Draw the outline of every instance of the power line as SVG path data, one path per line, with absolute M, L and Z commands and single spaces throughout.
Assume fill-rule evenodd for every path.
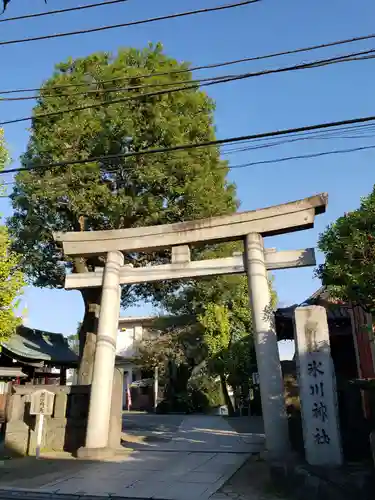
M 332 130 L 324 130 L 320 133 L 317 134 L 314 130 L 310 131 L 294 132 L 288 135 L 290 138 L 275 142 L 267 142 L 259 145 L 240 148 L 234 148 L 222 152 L 222 154 L 227 154 L 258 149 L 264 149 L 275 146 L 287 144 L 302 140 L 339 139 L 354 139 L 373 138 L 375 134 L 375 124 L 367 123 L 343 127 L 341 127 L 338 131 Z M 263 138 L 247 139 L 236 141 L 236 144 L 246 144 L 250 142 L 256 142 L 263 141 Z M 13 173 L 18 171 L 31 170 L 35 168 L 25 167 L 18 169 L 10 169 L 4 172 L 4 174 Z M 353 134 L 360 133 L 363 135 L 345 136 L 347 135 L 337 135 L 340 132 L 349 132 Z M 11 185 L 15 183 L 15 181 L 1 183 L 2 186 L 7 185 Z M 374 133 L 365 136 L 362 131 L 369 131 Z M 227 144 L 223 144 L 223 147 L 232 145 L 229 143 Z M 40 167 L 46 167 L 49 165 L 45 164 Z M 114 155 L 114 157 L 118 157 L 122 155 Z M 241 167 L 233 166 L 236 168 L 243 168 Z M 76 162 L 71 162 L 71 164 L 78 163 Z M 123 170 L 124 166 L 121 167 Z
M 362 151 L 375 149 L 375 144 L 373 145 L 365 146 L 353 148 L 334 150 L 325 151 L 316 153 L 311 153 L 303 155 L 297 155 L 285 157 L 281 157 L 268 160 L 263 160 L 254 162 L 250 162 L 242 164 L 225 166 L 219 166 L 216 168 L 221 169 L 234 170 L 248 168 L 254 166 L 280 163 L 290 161 L 305 159 L 312 159 L 329 155 L 344 154 L 352 153 Z M 0 198 L 9 198 L 11 195 L 0 195 Z M 8 185 L 16 183 L 14 181 L 9 183 L 5 183 L 2 185 Z
M 279 163 L 287 161 L 304 159 L 308 159 L 320 157 L 328 155 L 341 154 L 345 154 L 349 153 L 362 151 L 366 150 L 375 149 L 375 143 L 374 145 L 364 146 L 353 148 L 334 150 L 325 151 L 316 153 L 312 153 L 301 155 L 297 155 L 285 157 L 281 157 L 273 159 L 268 160 L 264 160 L 242 164 L 230 166 L 226 168 L 233 169 L 238 169 L 247 168 L 251 166 L 270 164 Z
M 53 10 L 45 12 L 31 14 L 8 18 L 0 19 L 0 23 L 4 23 L 9 22 L 21 20 L 46 16 L 51 15 L 64 13 L 83 10 L 88 9 L 105 6 L 113 4 L 124 3 L 130 0 L 108 0 L 108 1 L 69 8 L 57 10 Z
M 124 87 L 118 87 L 99 89 L 90 89 L 83 91 L 67 93 L 57 94 L 45 94 L 33 96 L 9 97 L 4 98 L 0 96 L 0 102 L 4 101 L 9 102 L 16 101 L 33 100 L 41 98 L 71 97 L 72 96 L 91 94 L 105 94 L 115 92 L 120 92 L 138 90 L 153 87 L 161 87 L 170 86 L 178 84 L 183 84 L 200 83 L 208 81 L 217 80 L 229 76 L 234 76 L 232 75 L 224 75 L 220 77 L 210 77 L 199 79 L 194 79 L 177 81 L 160 83 L 155 83 L 138 85 L 134 86 Z
M 40 99 L 40 97 L 44 98 L 69 97 L 78 95 L 95 94 L 105 94 L 115 92 L 120 92 L 138 90 L 153 87 L 161 87 L 170 86 L 178 84 L 197 84 L 196 87 L 205 85 L 205 82 L 214 82 L 221 83 L 221 80 L 227 79 L 234 80 L 245 75 L 248 78 L 266 75 L 276 73 L 296 70 L 313 68 L 336 63 L 365 60 L 374 58 L 374 56 L 368 57 L 364 57 L 375 53 L 375 48 L 369 50 L 346 54 L 326 59 L 317 60 L 307 63 L 280 68 L 272 69 L 249 73 L 242 75 L 226 75 L 197 79 L 183 80 L 175 82 L 156 83 L 144 84 L 122 88 L 116 87 L 105 89 L 90 89 L 83 91 L 59 94 L 43 94 L 40 96 L 27 96 L 4 98 L 0 97 L 0 102 L 4 101 L 8 102 Z M 112 103 L 109 101 L 102 103 L 97 103 L 96 106 L 108 105 Z M 177 90 L 190 89 L 193 87 L 189 86 L 180 88 Z M 143 98 L 152 94 L 142 94 Z M 171 88 L 170 93 L 176 90 Z M 140 95 L 133 97 L 139 99 Z M 132 95 L 128 99 L 133 99 Z M 2 122 L 0 125 L 7 123 Z M 37 115 L 31 118 L 36 118 Z M 76 109 L 72 109 L 74 112 Z
M 223 155 L 230 155 L 245 152 L 276 147 L 282 145 L 298 142 L 302 140 L 314 140 L 337 139 L 343 139 L 356 140 L 361 139 L 374 138 L 375 134 L 351 136 L 343 135 L 327 134 L 321 133 L 323 134 L 317 134 L 310 136 L 301 136 L 294 138 L 290 139 L 286 139 L 278 141 L 269 142 L 257 145 L 248 146 L 226 150 L 221 153 Z
M 0 46 L 23 43 L 60 38 L 70 36 L 99 32 L 107 30 L 127 27 L 178 18 L 194 15 L 218 11 L 221 11 L 244 6 L 258 2 L 261 0 L 244 0 L 240 2 L 213 7 L 188 11 L 145 19 L 118 24 L 98 27 L 81 30 L 43 35 L 32 37 L 4 41 L 0 41 Z
M 263 144 L 249 146 L 240 148 L 233 148 L 229 150 L 226 150 L 221 153 L 223 155 L 251 151 L 259 149 L 265 149 L 281 145 L 288 144 L 303 140 L 341 139 L 355 139 L 374 138 L 375 132 L 374 125 L 369 124 L 365 125 L 357 125 L 355 129 L 352 127 L 342 127 L 339 131 L 344 131 L 360 132 L 369 130 L 374 132 L 374 133 L 367 135 L 354 135 L 349 136 L 345 135 L 337 135 L 337 131 L 333 130 L 325 130 L 318 134 L 314 131 L 310 132 L 296 133 L 290 134 L 291 138 L 278 141 L 262 143 Z M 11 181 L 9 182 L 1 183 L 1 186 L 11 185 L 15 183 L 15 181 Z M 248 139 L 243 141 L 240 141 L 236 144 L 249 143 Z M 241 164 L 238 166 L 230 166 L 227 168 L 242 168 Z M 6 172 L 7 173 L 15 172 L 16 170 L 13 169 Z M 254 142 L 260 141 L 259 139 L 251 141 Z M 354 152 L 359 148 L 353 148 Z M 362 150 L 361 146 L 358 150 Z M 24 169 L 28 171 L 28 168 Z
M 6 174 L 10 173 L 40 169 L 47 169 L 59 167 L 105 161 L 114 159 L 144 156 L 154 154 L 166 153 L 212 146 L 220 146 L 225 144 L 238 143 L 244 141 L 257 140 L 272 137 L 276 137 L 308 132 L 318 130 L 322 130 L 349 125 L 354 125 L 363 124 L 375 121 L 375 115 L 368 116 L 305 126 L 278 130 L 248 135 L 195 143 L 189 143 L 163 148 L 158 148 L 107 155 L 83 159 L 55 162 L 11 169 L 2 170 L 0 174 Z
M 130 80 L 134 78 L 140 79 L 177 74 L 187 73 L 200 70 L 211 69 L 248 62 L 263 60 L 271 58 L 299 53 L 348 44 L 375 38 L 375 33 L 367 35 L 320 44 L 286 51 L 271 53 L 263 55 L 250 57 L 234 60 L 218 63 L 209 64 L 183 69 L 173 70 L 162 72 L 158 72 L 122 77 L 117 77 L 105 80 L 98 80 L 95 84 L 100 84 L 111 83 L 120 80 Z M 0 94 L 35 92 L 46 90 L 43 86 L 38 88 L 30 88 L 3 90 L 0 90 Z M 87 83 L 72 83 L 70 84 L 64 84 L 48 87 L 48 90 L 75 87 L 87 86 Z
M 374 138 L 375 134 L 375 125 L 367 124 L 362 125 L 357 125 L 353 127 L 344 127 L 340 128 L 339 132 L 351 131 L 351 133 L 366 131 L 373 131 L 373 133 L 368 135 L 354 135 L 349 136 L 345 135 L 337 135 L 338 131 L 332 130 L 325 130 L 318 134 L 314 131 L 310 132 L 302 132 L 290 134 L 291 138 L 273 142 L 268 142 L 258 145 L 239 148 L 233 148 L 228 150 L 222 151 L 222 155 L 251 151 L 258 149 L 265 149 L 281 145 L 288 144 L 303 140 L 342 139 L 355 139 Z M 1 183 L 1 186 L 12 185 L 16 182 L 14 181 Z M 237 144 L 246 144 L 250 142 L 250 140 L 245 140 L 241 141 L 238 141 Z M 12 173 L 17 171 L 15 168 L 3 173 Z M 231 166 L 228 168 L 243 168 L 240 166 Z M 264 139 L 255 139 L 251 142 L 257 142 Z M 230 144 L 224 144 L 224 146 L 230 146 Z M 27 167 L 23 170 L 30 170 Z
M 0 126 L 18 123 L 31 120 L 33 121 L 62 115 L 62 114 L 93 109 L 129 101 L 140 100 L 149 97 L 154 97 L 173 93 L 188 90 L 193 90 L 209 86 L 237 81 L 259 76 L 290 71 L 314 68 L 336 63 L 343 62 L 357 61 L 371 59 L 375 58 L 375 48 L 367 51 L 358 53 L 360 57 L 351 54 L 328 59 L 315 61 L 308 63 L 286 67 L 236 75 L 229 75 L 222 77 L 213 77 L 207 82 L 199 83 L 151 92 L 101 102 L 50 112 L 42 113 L 32 116 L 17 118 L 0 122 Z

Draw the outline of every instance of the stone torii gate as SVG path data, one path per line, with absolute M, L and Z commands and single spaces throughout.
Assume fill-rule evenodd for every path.
M 284 401 L 283 383 L 269 287 L 266 271 L 315 265 L 314 249 L 288 251 L 264 250 L 263 237 L 272 236 L 312 228 L 314 224 L 315 216 L 325 212 L 327 203 L 327 194 L 320 194 L 305 199 L 262 209 L 200 220 L 163 225 L 116 230 L 58 233 L 53 236 L 63 244 L 64 253 L 69 256 L 106 255 L 105 267 L 87 273 L 66 275 L 65 289 L 77 289 L 89 287 L 102 287 L 102 292 L 85 447 L 78 454 L 83 457 L 100 458 L 112 452 L 108 448 L 111 396 L 115 359 L 115 353 L 120 305 L 120 285 L 201 276 L 247 273 L 250 304 L 253 319 L 254 337 L 260 383 L 260 389 L 267 450 L 271 458 L 283 458 L 289 447 L 287 420 Z M 244 240 L 244 254 L 225 258 L 197 261 L 190 261 L 190 245 L 201 243 L 216 243 L 236 240 Z M 132 268 L 124 265 L 124 252 L 149 252 L 166 248 L 172 248 L 172 258 L 170 264 Z

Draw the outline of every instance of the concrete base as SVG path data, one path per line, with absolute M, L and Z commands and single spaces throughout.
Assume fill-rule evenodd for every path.
M 106 447 L 104 448 L 92 448 L 82 447 L 77 450 L 77 458 L 84 460 L 92 460 L 99 461 L 110 458 L 114 457 L 116 453 L 116 449 Z

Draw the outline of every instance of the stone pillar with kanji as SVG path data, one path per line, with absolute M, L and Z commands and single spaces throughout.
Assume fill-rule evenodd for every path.
M 320 306 L 308 306 L 295 309 L 294 326 L 294 333 L 296 348 L 297 369 L 301 404 L 304 444 L 307 462 L 312 465 L 319 465 L 336 466 L 342 463 L 342 452 L 338 413 L 337 396 L 334 367 L 331 356 L 328 324 L 326 310 Z

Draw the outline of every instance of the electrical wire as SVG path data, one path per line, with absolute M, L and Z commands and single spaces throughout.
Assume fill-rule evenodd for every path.
M 106 89 L 90 89 L 83 91 L 69 93 L 55 94 L 44 94 L 33 96 L 9 97 L 4 98 L 0 96 L 0 102 L 7 102 L 18 101 L 33 100 L 41 98 L 56 98 L 90 94 L 105 94 L 115 92 L 120 92 L 138 90 L 154 87 L 161 87 L 172 86 L 178 84 L 187 84 L 196 83 L 200 84 L 208 81 L 219 80 L 232 75 L 225 75 L 218 77 L 210 77 L 199 79 L 195 79 L 176 81 L 170 82 L 145 84 L 126 87 L 114 87 Z
M 236 79 L 239 75 L 232 74 L 198 79 L 183 80 L 175 82 L 155 83 L 131 86 L 123 88 L 119 87 L 115 87 L 107 89 L 89 89 L 85 91 L 57 94 L 43 94 L 39 96 L 0 97 L 0 102 L 6 102 L 32 100 L 43 98 L 69 97 L 78 95 L 95 94 L 105 94 L 115 92 L 120 92 L 138 90 L 153 87 L 161 87 L 170 86 L 178 84 L 197 84 L 197 86 L 204 86 L 205 82 L 219 82 L 224 79 Z M 364 57 L 375 53 L 375 49 L 372 49 L 364 51 L 356 52 L 334 57 L 327 59 L 317 60 L 307 63 L 279 68 L 260 71 L 245 74 L 248 78 L 261 76 L 269 74 L 319 67 L 327 65 L 345 62 L 365 60 L 374 58 L 374 56 L 368 57 Z M 97 103 L 98 106 L 110 104 L 110 102 L 105 103 Z M 142 94 L 142 96 L 147 96 L 147 94 Z M 172 88 L 171 92 L 176 90 Z M 189 89 L 190 87 L 185 87 Z M 140 98 L 140 96 L 135 97 Z
M 274 142 L 268 142 L 253 146 L 249 146 L 241 148 L 233 148 L 229 150 L 222 151 L 221 155 L 223 155 L 268 148 L 291 143 L 302 140 L 341 139 L 353 139 L 374 138 L 375 134 L 375 125 L 369 124 L 364 124 L 347 127 L 341 127 L 340 131 L 355 133 L 358 133 L 355 135 L 337 135 L 338 130 L 325 130 L 318 134 L 314 131 L 308 132 L 302 132 L 290 134 L 293 138 Z M 251 164 L 233 165 L 223 167 L 223 168 L 238 169 L 258 164 L 260 162 L 251 162 Z M 372 149 L 372 146 L 367 148 L 367 147 L 352 148 L 343 152 L 359 151 L 363 149 Z M 329 154 L 324 152 L 323 154 L 310 154 L 301 156 L 307 158 Z M 7 186 L 14 185 L 16 181 L 12 180 L 13 181 L 1 183 L 1 186 Z M 365 136 L 362 131 L 373 131 L 374 133 Z M 244 140 L 237 143 L 238 144 L 248 143 L 250 140 Z M 270 160 L 271 163 L 277 162 L 282 160 Z M 16 171 L 12 169 L 6 173 L 12 173 Z M 231 144 L 224 144 L 222 148 L 226 147 Z M 252 142 L 262 141 L 264 139 L 259 139 Z M 294 157 L 285 157 L 288 159 L 294 159 Z M 124 166 L 121 166 L 122 170 L 124 170 Z M 361 132 L 361 136 L 357 134 Z M 299 157 L 295 159 L 301 159 Z
M 262 0 L 244 0 L 240 2 L 222 5 L 219 6 L 182 12 L 161 16 L 112 25 L 103 26 L 81 30 L 43 35 L 32 37 L 2 41 L 0 41 L 0 46 L 3 46 L 30 42 L 60 38 L 65 37 L 85 34 L 104 31 L 106 30 L 115 29 L 145 24 L 184 17 L 194 15 L 219 11 L 227 10 L 252 4 L 257 3 Z
M 320 157 L 331 155 L 341 154 L 345 154 L 375 149 L 375 144 L 372 145 L 353 148 L 326 151 L 315 153 L 311 153 L 303 155 L 297 155 L 285 157 L 281 157 L 268 160 L 264 160 L 235 165 L 221 166 L 216 167 L 219 169 L 234 170 L 247 168 L 260 165 L 273 164 L 280 163 L 288 161 L 300 160 L 305 159 L 314 159 Z M 0 198 L 8 198 L 12 195 L 0 195 Z M 10 185 L 15 183 L 14 182 L 6 184 Z
M 51 169 L 51 168 L 105 161 L 122 158 L 137 157 L 149 155 L 201 148 L 212 146 L 218 146 L 245 141 L 256 140 L 296 134 L 319 130 L 323 130 L 350 125 L 355 125 L 364 124 L 375 121 L 375 115 L 355 118 L 331 122 L 322 123 L 292 128 L 277 130 L 242 136 L 233 137 L 195 143 L 189 143 L 172 146 L 164 148 L 157 148 L 106 155 L 84 159 L 80 159 L 47 163 L 42 163 L 38 165 L 20 167 L 13 169 L 5 169 L 0 172 L 2 175 L 10 173 L 41 169 Z
M 263 55 L 250 57 L 218 63 L 207 64 L 184 69 L 173 70 L 162 72 L 157 72 L 123 77 L 119 77 L 103 80 L 99 80 L 95 82 L 97 85 L 101 84 L 110 83 L 121 80 L 130 80 L 134 78 L 140 79 L 186 73 L 208 69 L 213 69 L 242 63 L 263 60 L 288 55 L 312 51 L 324 48 L 326 48 L 368 40 L 375 38 L 375 33 L 367 35 L 320 44 L 286 51 L 271 53 Z M 46 90 L 45 86 L 37 88 L 30 88 L 3 90 L 0 90 L 0 94 L 24 93 L 29 92 L 38 92 Z M 87 86 L 87 83 L 74 83 L 69 84 L 62 84 L 48 87 L 48 90 L 51 90 L 65 88 Z
M 361 139 L 374 138 L 375 134 L 371 134 L 369 135 L 353 136 L 321 135 L 316 135 L 309 137 L 299 137 L 292 139 L 288 139 L 255 145 L 239 148 L 235 148 L 221 152 L 222 156 L 226 156 L 260 149 L 264 149 L 276 147 L 282 145 L 298 142 L 302 140 L 328 140 L 335 139 L 356 140 Z
M 45 12 L 31 14 L 14 17 L 4 18 L 5 19 L 0 18 L 0 23 L 12 22 L 15 21 L 52 15 L 70 12 L 77 11 L 99 7 L 115 4 L 127 2 L 130 0 L 108 0 L 103 2 L 85 5 L 74 7 L 57 10 L 53 10 Z
M 314 131 L 305 133 L 291 134 L 294 138 L 271 142 L 264 142 L 258 145 L 254 145 L 240 148 L 234 148 L 220 152 L 222 156 L 241 152 L 245 152 L 260 149 L 265 149 L 281 145 L 288 144 L 303 140 L 341 139 L 354 139 L 375 138 L 375 132 L 374 125 L 368 124 L 366 125 L 360 125 L 351 133 L 372 130 L 374 133 L 367 135 L 354 135 L 349 136 L 345 135 L 337 135 L 337 131 L 325 130 L 318 134 Z M 2 185 L 10 185 L 14 183 L 14 181 L 7 183 L 2 183 Z M 250 140 L 240 141 L 239 143 L 249 143 Z M 339 130 L 346 131 L 345 127 L 343 127 Z M 223 144 L 224 148 L 229 145 Z M 257 142 L 255 139 L 251 142 Z M 353 127 L 346 127 L 348 128 L 353 129 Z
M 33 120 L 33 121 L 62 115 L 68 113 L 93 109 L 129 101 L 141 100 L 148 97 L 154 97 L 173 93 L 188 90 L 193 90 L 223 83 L 228 83 L 232 82 L 269 74 L 280 73 L 295 70 L 310 69 L 340 62 L 348 62 L 371 59 L 375 58 L 375 48 L 365 52 L 365 54 L 370 54 L 359 57 L 355 57 L 346 55 L 324 60 L 320 60 L 308 63 L 286 67 L 236 75 L 229 75 L 222 77 L 214 77 L 207 82 L 199 83 L 151 92 L 100 102 L 77 107 L 64 109 L 56 111 L 37 114 L 32 116 L 17 118 L 0 122 L 0 126 L 18 123 Z
M 297 155 L 285 157 L 281 157 L 273 159 L 246 163 L 237 165 L 230 166 L 226 167 L 232 170 L 233 169 L 240 169 L 247 168 L 251 166 L 270 164 L 279 163 L 287 161 L 304 159 L 308 159 L 320 157 L 328 155 L 340 154 L 344 154 L 361 151 L 375 149 L 375 144 L 367 146 L 364 146 L 353 148 L 334 150 L 320 152 L 316 153 L 312 153 L 301 155 Z

